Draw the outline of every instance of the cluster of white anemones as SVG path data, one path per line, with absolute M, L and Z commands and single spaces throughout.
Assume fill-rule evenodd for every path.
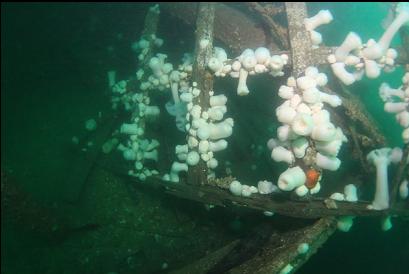
M 130 137 L 126 144 L 127 145 L 121 144 L 116 148 L 122 152 L 125 159 L 129 161 L 134 161 L 134 168 L 128 171 L 128 175 L 134 176 L 143 181 L 150 176 L 159 174 L 157 170 L 152 170 L 147 167 L 144 162 L 148 160 L 158 162 L 158 153 L 157 148 L 160 144 L 155 138 L 150 141 L 147 139 L 141 139 L 137 127 L 132 124 L 124 124 L 121 128 L 121 132 L 130 135 Z
M 329 10 L 320 10 L 315 16 L 308 18 L 304 19 L 304 24 L 306 28 L 310 35 L 311 40 L 313 45 L 312 48 L 317 48 L 320 46 L 318 45 L 322 43 L 322 36 L 319 32 L 315 31 L 316 28 L 322 25 L 330 23 L 333 19 L 333 17 Z
M 216 76 L 224 77 L 224 76 L 228 75 L 233 78 L 239 78 L 237 93 L 240 97 L 246 95 L 250 92 L 247 86 L 247 76 L 269 72 L 272 76 L 280 76 L 284 75 L 283 69 L 288 61 L 288 57 L 286 54 L 278 55 L 271 55 L 269 49 L 262 47 L 260 47 L 255 50 L 249 49 L 244 50 L 240 56 L 232 60 L 227 58 L 227 54 L 223 48 L 214 47 L 213 57 L 209 59 L 208 64 L 209 69 L 213 71 Z
M 344 188 L 344 193 L 336 192 L 331 195 L 330 198 L 331 199 L 338 201 L 344 201 L 353 202 L 357 202 L 358 200 L 357 188 L 356 187 L 354 184 L 347 184 Z
M 248 197 L 255 193 L 264 194 L 270 194 L 274 192 L 277 192 L 278 190 L 277 186 L 272 183 L 272 182 L 264 180 L 263 181 L 259 181 L 257 187 L 243 184 L 236 180 L 235 180 L 230 183 L 229 188 L 230 191 L 233 195 L 238 196 Z
M 132 108 L 131 103 L 131 94 L 127 94 L 127 85 L 129 81 L 125 80 L 121 80 L 111 86 L 112 93 L 111 101 L 112 105 L 112 109 L 116 110 L 118 107 L 118 105 L 122 103 L 125 109 L 125 110 L 129 110 Z
M 396 114 L 396 119 L 400 125 L 404 128 L 402 136 L 404 143 L 409 143 L 409 72 L 406 72 L 402 79 L 402 85 L 398 89 L 394 89 L 390 87 L 387 83 L 383 83 L 380 87 L 379 92 L 381 99 L 385 102 L 384 109 L 387 112 Z
M 185 54 L 182 60 L 182 64 L 178 66 L 178 69 L 173 69 L 173 65 L 166 61 L 167 55 L 159 53 L 149 60 L 149 67 L 152 74 L 144 78 L 148 80 L 140 83 L 140 91 L 154 90 L 158 90 L 162 91 L 170 88 L 173 99 L 166 104 L 166 109 L 170 115 L 175 116 L 177 128 L 182 131 L 184 131 L 185 122 L 186 122 L 184 117 L 186 112 L 185 104 L 179 99 L 179 93 L 185 92 L 189 87 L 189 82 L 192 70 L 192 59 L 189 54 Z M 142 81 L 142 78 L 146 72 L 141 68 L 137 73 L 137 79 Z
M 122 104 L 125 110 L 130 111 L 137 111 L 137 113 L 132 115 L 136 116 L 144 116 L 146 112 L 148 116 L 154 116 L 158 115 L 160 111 L 158 106 L 149 106 L 150 102 L 150 98 L 147 94 L 139 93 L 134 93 L 128 92 L 127 87 L 130 81 L 126 80 L 121 80 L 112 86 L 113 95 L 111 99 L 113 109 L 117 109 L 118 104 Z
M 158 175 L 159 173 L 157 170 L 148 168 L 145 164 L 146 160 L 158 162 L 158 154 L 157 147 L 161 144 L 155 139 L 150 140 L 146 139 L 140 139 L 137 134 L 132 134 L 129 139 L 126 145 L 121 144 L 116 148 L 122 152 L 125 159 L 130 161 L 134 161 L 134 168 L 128 171 L 128 175 L 134 176 L 143 182 L 148 177 L 154 175 Z M 128 128 L 121 128 L 127 131 L 132 132 L 132 129 Z
M 331 65 L 334 75 L 346 85 L 350 85 L 356 81 L 361 80 L 364 74 L 369 78 L 373 79 L 379 76 L 382 68 L 386 71 L 392 71 L 394 66 L 397 55 L 397 51 L 391 48 L 388 48 L 382 51 L 381 55 L 372 53 L 373 52 L 366 50 L 378 42 L 372 39 L 368 40 L 367 44 L 362 44 L 361 38 L 355 32 L 350 32 L 342 44 L 336 50 L 334 54 L 328 56 L 328 61 Z M 351 68 L 352 72 L 348 72 L 347 68 Z
M 173 65 L 169 63 L 164 62 L 167 56 L 163 54 L 158 54 L 158 56 L 154 57 L 149 60 L 149 67 L 152 69 L 153 75 L 149 76 L 147 81 L 141 83 L 140 90 L 143 91 L 156 88 L 162 90 L 167 87 L 170 87 L 169 80 L 169 72 L 173 70 Z M 134 94 L 128 92 L 127 85 L 129 84 L 129 80 L 122 80 L 116 83 L 116 71 L 108 71 L 108 80 L 109 86 L 112 90 L 113 94 L 111 100 L 113 109 L 117 109 L 119 103 L 124 105 L 125 110 L 130 110 L 133 108 L 132 101 L 132 97 Z M 134 51 L 141 51 L 138 58 L 141 61 L 145 60 L 147 54 L 150 48 L 150 42 L 143 38 L 131 45 Z M 155 46 L 159 47 L 163 44 L 163 40 L 153 35 L 151 37 Z M 138 81 L 141 81 L 145 73 L 142 67 L 136 72 L 136 77 Z M 155 5 L 152 10 L 159 9 Z
M 117 148 L 122 151 L 124 159 L 131 161 L 135 161 L 134 168 L 128 172 L 129 174 L 137 177 L 141 180 L 145 180 L 149 176 L 158 174 L 157 170 L 151 170 L 144 165 L 145 160 L 158 161 L 158 152 L 156 148 L 160 145 L 158 141 L 154 139 L 150 141 L 143 138 L 145 131 L 145 123 L 157 118 L 160 113 L 160 110 L 158 106 L 149 106 L 150 100 L 148 96 L 140 93 L 137 93 L 132 96 L 132 104 L 134 107 L 132 122 L 122 124 L 120 131 L 121 134 L 129 135 L 129 139 L 127 140 L 126 145 L 120 144 Z
M 173 64 L 166 62 L 167 55 L 159 53 L 150 59 L 148 65 L 151 71 L 151 72 L 147 78 L 145 74 L 150 72 L 145 72 L 142 68 L 137 71 L 136 76 L 138 80 L 142 81 L 140 85 L 140 91 L 153 90 L 158 90 L 162 91 L 166 89 L 170 88 L 172 92 L 172 96 L 175 103 L 180 102 L 178 94 L 180 88 L 189 87 L 188 83 L 190 75 L 192 71 L 192 60 L 189 54 L 185 54 L 182 60 L 182 64 L 177 67 L 179 68 L 174 70 Z M 145 75 L 146 82 L 141 80 Z
M 397 5 L 396 12 L 396 16 L 393 21 L 388 27 L 378 42 L 373 39 L 369 39 L 367 43 L 363 45 L 360 36 L 353 32 L 349 33 L 341 46 L 336 49 L 335 54 L 328 56 L 328 60 L 336 77 L 340 79 L 344 84 L 349 85 L 362 78 L 364 72 L 368 78 L 377 78 L 380 74 L 382 68 L 386 71 L 392 71 L 394 67 L 397 55 L 397 51 L 389 47 L 394 36 L 402 26 L 409 23 L 409 4 L 402 2 Z M 349 72 L 346 67 L 352 68 L 354 72 Z
M 323 73 L 319 73 L 318 69 L 314 67 L 308 67 L 305 72 L 305 75 L 298 78 L 290 77 L 286 84 L 279 88 L 279 96 L 286 101 L 276 109 L 276 115 L 279 122 L 284 124 L 277 129 L 278 140 L 274 139 L 269 139 L 268 146 L 272 151 L 271 158 L 277 162 L 287 162 L 291 167 L 281 174 L 278 180 L 278 186 L 281 190 L 288 191 L 296 190 L 297 195 L 302 196 L 306 195 L 309 190 L 305 185 L 307 178 L 304 170 L 299 166 L 294 166 L 299 159 L 303 161 L 304 166 L 334 171 L 338 169 L 341 163 L 337 156 L 343 142 L 348 141 L 340 128 L 331 123 L 330 118 L 330 114 L 324 107 L 324 103 L 334 107 L 341 105 L 342 101 L 338 96 L 325 93 L 318 88 L 327 85 L 327 76 Z M 318 182 L 315 187 L 310 190 L 312 194 L 317 193 L 321 187 Z M 313 149 L 318 153 L 312 153 Z
M 251 186 L 243 184 L 236 180 L 235 180 L 230 183 L 229 188 L 230 191 L 233 195 L 238 196 L 248 197 L 255 193 L 258 193 L 258 189 L 254 186 Z
M 173 71 L 173 64 L 166 62 L 167 54 L 158 53 L 153 57 L 149 61 L 149 67 L 151 70 L 152 74 L 145 78 L 148 80 L 141 82 L 140 86 L 140 90 L 144 91 L 147 90 L 153 90 L 153 89 L 162 91 L 166 89 L 166 88 L 170 88 L 172 83 L 177 80 L 170 76 Z M 141 81 L 146 72 L 143 69 L 139 69 L 137 73 L 137 79 Z
M 154 46 L 159 48 L 160 47 L 163 45 L 163 39 L 156 37 L 155 33 L 154 35 L 153 33 L 150 38 L 151 42 L 144 38 L 139 39 L 141 40 L 135 42 L 131 45 L 131 49 L 135 52 L 140 52 L 138 56 L 138 60 L 141 61 L 143 61 L 146 57 L 148 53 L 150 48 L 150 44 L 153 43 Z
M 218 167 L 218 162 L 213 153 L 223 150 L 227 148 L 228 142 L 224 139 L 229 137 L 232 133 L 233 125 L 233 118 L 228 118 L 223 120 L 224 115 L 227 111 L 226 105 L 227 101 L 227 97 L 223 94 L 215 95 L 213 91 L 210 92 L 209 109 L 203 111 L 201 106 L 193 103 L 194 99 L 199 96 L 201 92 L 197 87 L 197 83 L 193 82 L 192 87 L 185 91 L 180 95 L 180 99 L 187 105 L 186 123 L 185 127 L 189 134 L 187 144 L 176 146 L 175 151 L 177 157 L 180 162 L 173 162 L 170 174 L 165 175 L 163 179 L 175 182 L 179 182 L 179 171 L 188 171 L 188 166 L 194 166 L 198 164 L 201 158 L 205 162 L 210 171 Z M 215 173 L 209 173 L 211 177 Z
M 179 93 L 186 93 L 189 89 L 189 83 L 192 70 L 192 59 L 189 54 L 185 54 L 182 60 L 182 64 L 175 70 L 172 64 L 166 61 L 167 55 L 160 53 L 148 60 L 149 72 L 140 67 L 136 74 L 136 79 L 140 81 L 139 92 L 128 92 L 128 87 L 129 81 L 124 80 L 115 83 L 115 73 L 111 72 L 108 73 L 108 79 L 113 92 L 112 103 L 113 108 L 116 109 L 120 103 L 124 105 L 125 109 L 132 111 L 132 122 L 123 124 L 119 132 L 130 136 L 125 145 L 121 143 L 118 147 L 126 160 L 135 161 L 134 169 L 130 170 L 129 174 L 137 177 L 141 180 L 145 180 L 149 176 L 158 174 L 157 170 L 151 170 L 144 165 L 145 160 L 158 161 L 158 152 L 156 148 L 160 145 L 157 140 L 150 140 L 144 139 L 145 129 L 145 123 L 155 119 L 160 114 L 160 110 L 158 106 L 150 106 L 150 99 L 148 91 L 170 89 L 172 93 L 172 100 L 166 104 L 166 108 L 170 115 L 176 116 L 177 127 L 181 130 L 185 130 L 186 122 L 185 116 L 186 112 L 186 103 L 180 100 Z M 144 60 L 150 47 L 150 42 L 143 38 L 133 45 L 133 49 L 140 50 L 139 60 Z M 162 45 L 163 41 L 155 36 L 151 36 L 151 41 L 158 47 Z M 152 11 L 159 12 L 158 7 L 154 6 Z M 182 167 L 174 165 L 173 171 Z
M 124 158 L 129 161 L 134 161 L 134 168 L 128 171 L 128 174 L 136 177 L 143 181 L 149 176 L 158 174 L 157 170 L 152 170 L 145 166 L 145 161 L 158 161 L 158 154 L 157 147 L 160 145 L 158 141 L 154 139 L 150 140 L 144 138 L 146 122 L 156 119 L 160 113 L 160 108 L 157 106 L 150 106 L 150 98 L 147 93 L 133 92 L 129 92 L 128 85 L 130 81 L 123 80 L 112 85 L 112 89 L 113 95 L 111 100 L 113 109 L 116 109 L 120 103 L 124 105 L 125 110 L 132 111 L 132 118 L 130 123 L 125 123 L 121 125 L 120 132 L 122 134 L 128 135 L 129 137 L 125 144 L 119 144 L 117 148 L 122 152 Z M 146 55 L 150 43 L 143 39 L 141 39 L 138 43 L 141 49 L 145 49 L 142 53 Z M 115 74 L 111 72 L 108 74 L 109 84 L 115 81 Z M 141 80 L 143 75 L 143 71 L 139 70 L 137 74 L 137 79 Z

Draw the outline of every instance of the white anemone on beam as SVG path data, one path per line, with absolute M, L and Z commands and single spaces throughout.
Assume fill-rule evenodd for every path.
M 242 68 L 241 67 L 239 74 L 239 81 L 237 90 L 237 94 L 240 96 L 248 95 L 250 91 L 249 90 L 246 83 L 248 75 L 248 71 Z
M 290 191 L 298 187 L 303 185 L 306 181 L 306 176 L 303 170 L 298 166 L 290 168 L 289 168 L 280 175 L 278 179 L 278 183 L 277 184 L 280 189 L 286 191 Z
M 352 51 L 356 49 L 358 49 L 362 46 L 362 42 L 360 37 L 359 36 L 359 35 L 354 32 L 350 32 L 347 36 L 342 44 L 337 48 L 335 52 L 335 56 L 337 61 L 340 62 L 344 61 L 350 53 Z
M 397 5 L 396 10 L 397 16 L 393 21 L 388 27 L 378 42 L 367 48 L 363 52 L 364 56 L 368 55 L 372 55 L 373 59 L 380 58 L 386 51 L 389 47 L 392 40 L 395 35 L 402 26 L 409 23 L 409 3 L 405 2 L 402 2 Z
M 402 151 L 397 148 L 393 149 L 389 148 L 383 148 L 371 151 L 367 156 L 367 160 L 371 163 L 375 165 L 376 169 L 376 190 L 374 199 L 371 206 L 369 206 L 370 209 L 379 210 L 383 210 L 389 208 L 389 197 L 388 174 L 388 165 L 391 163 L 395 163 L 399 162 L 402 156 Z

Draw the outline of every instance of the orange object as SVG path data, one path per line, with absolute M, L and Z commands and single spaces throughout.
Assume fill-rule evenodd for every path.
M 308 171 L 307 169 L 306 175 L 307 179 L 305 185 L 308 189 L 310 189 L 314 188 L 319 180 L 320 176 L 320 172 L 314 169 L 309 169 Z

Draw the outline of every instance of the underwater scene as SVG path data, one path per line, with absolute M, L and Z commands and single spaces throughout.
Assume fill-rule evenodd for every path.
M 1 273 L 77 274 L 216 273 L 387 274 L 409 274 L 409 2 L 308 3 L 304 2 L 179 3 L 15 3 L 1 3 Z

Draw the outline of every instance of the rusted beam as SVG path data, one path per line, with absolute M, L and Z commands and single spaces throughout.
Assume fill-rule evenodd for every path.
M 287 193 L 277 193 L 269 195 L 254 194 L 249 197 L 233 196 L 228 189 L 228 185 L 234 179 L 229 177 L 223 179 L 209 180 L 208 185 L 191 185 L 180 183 L 171 183 L 164 181 L 157 177 L 151 177 L 147 179 L 147 183 L 140 184 L 149 187 L 162 189 L 167 193 L 177 197 L 212 205 L 225 207 L 234 206 L 242 207 L 262 211 L 270 211 L 281 215 L 298 218 L 312 219 L 316 218 L 334 216 L 379 216 L 390 215 L 409 216 L 409 204 L 404 205 L 400 204 L 393 208 L 384 211 L 368 210 L 366 207 L 372 203 L 362 201 L 354 203 L 348 202 L 340 202 L 328 199 L 310 197 L 309 199 L 297 200 L 291 199 Z M 130 177 L 130 180 L 138 181 L 134 177 Z
M 170 272 L 174 274 L 193 273 L 201 274 L 220 273 L 279 273 L 289 263 L 293 268 L 292 273 L 303 265 L 334 232 L 336 228 L 333 218 L 324 218 L 312 223 L 306 222 L 294 224 L 291 230 L 283 230 L 278 228 L 275 220 L 271 219 L 261 224 L 246 237 L 236 240 L 198 260 L 180 269 Z M 298 249 L 301 244 L 307 244 L 309 248 L 307 252 L 303 254 L 299 254 Z M 259 242 L 262 241 L 262 245 L 256 245 L 255 241 Z M 252 249 L 254 245 L 259 246 L 257 250 Z
M 285 6 L 286 10 L 288 25 L 288 30 L 290 43 L 292 64 L 293 76 L 296 77 L 300 76 L 304 72 L 307 67 L 313 64 L 312 44 L 310 36 L 304 25 L 304 19 L 308 17 L 307 14 L 307 8 L 305 2 L 285 2 Z
M 254 258 L 235 268 L 227 273 L 233 274 L 280 273 L 288 265 L 292 265 L 291 273 L 293 273 L 303 265 L 327 240 L 336 230 L 336 220 L 333 218 L 323 218 L 311 225 L 288 231 L 284 233 L 273 233 L 268 242 L 259 252 L 260 256 L 254 256 Z M 308 244 L 309 248 L 305 254 L 300 254 L 298 251 L 298 247 L 302 244 Z
M 259 15 L 266 26 L 269 34 L 275 43 L 278 44 L 279 48 L 284 49 L 289 49 L 288 33 L 285 26 L 284 27 L 276 22 L 273 17 L 278 14 L 284 12 L 284 8 L 281 3 L 267 3 L 262 4 L 257 2 L 249 2 L 245 3 L 248 7 Z M 276 5 L 278 4 L 281 6 Z
M 213 76 L 206 68 L 207 61 L 211 58 L 213 49 L 213 35 L 215 12 L 215 3 L 207 3 L 201 2 L 198 7 L 196 29 L 195 60 L 193 66 L 192 81 L 200 91 L 200 95 L 193 100 L 193 105 L 200 105 L 202 111 L 206 111 L 210 107 L 209 102 L 210 97 L 209 93 L 213 88 Z M 205 184 L 207 181 L 207 173 L 208 169 L 206 163 L 201 158 L 199 162 L 196 166 L 189 167 L 187 183 L 198 185 L 199 184 Z
M 239 244 L 241 240 L 235 240 L 230 243 L 209 254 L 202 258 L 187 265 L 182 268 L 175 270 L 171 271 L 170 274 L 184 274 L 188 273 L 203 274 L 208 273 L 209 270 L 220 262 L 226 256 L 232 252 Z

